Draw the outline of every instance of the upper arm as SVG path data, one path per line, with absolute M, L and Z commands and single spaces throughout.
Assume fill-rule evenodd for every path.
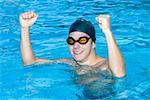
M 39 64 L 52 63 L 55 61 L 53 60 L 45 59 L 37 58 L 36 59 L 35 63 Z
M 24 64 L 26 67 L 26 65 L 30 65 L 35 64 L 36 65 L 45 64 L 49 64 L 60 63 L 64 63 L 69 65 L 73 65 L 73 61 L 74 60 L 65 58 L 57 59 L 48 59 L 36 58 L 34 62 L 29 64 Z
M 29 63 L 23 63 L 24 66 L 35 65 L 43 64 L 48 63 L 53 63 L 53 60 L 43 59 L 39 58 L 35 58 L 35 60 Z
M 126 74 L 125 69 L 123 69 L 123 68 L 118 66 L 112 67 L 111 68 L 108 61 L 107 60 L 106 66 L 108 66 L 108 70 L 110 70 L 110 71 L 113 75 L 114 76 L 120 78 L 125 76 Z
M 116 77 L 120 78 L 125 76 L 125 74 L 124 70 L 120 70 L 120 68 L 118 66 L 114 72 L 114 68 L 113 70 L 109 65 L 109 64 L 108 60 L 106 60 L 103 65 L 104 66 L 104 70 L 106 70 L 111 74 Z

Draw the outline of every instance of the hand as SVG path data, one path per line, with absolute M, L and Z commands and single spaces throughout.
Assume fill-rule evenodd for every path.
M 20 16 L 20 21 L 21 27 L 29 27 L 33 25 L 37 19 L 38 15 L 36 13 L 32 12 L 24 12 L 26 13 L 22 13 Z
M 110 31 L 111 30 L 110 27 L 110 16 L 108 15 L 98 15 L 100 16 L 96 17 L 96 19 L 100 27 L 104 33 L 109 30 Z

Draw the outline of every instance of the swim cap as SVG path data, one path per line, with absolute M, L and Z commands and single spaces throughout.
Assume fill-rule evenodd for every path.
M 91 22 L 84 19 L 82 18 L 77 19 L 72 25 L 71 25 L 69 30 L 69 34 L 72 32 L 76 31 L 81 32 L 83 32 L 87 34 L 91 37 L 91 38 L 94 43 L 96 40 L 95 33 L 95 29 L 92 23 Z

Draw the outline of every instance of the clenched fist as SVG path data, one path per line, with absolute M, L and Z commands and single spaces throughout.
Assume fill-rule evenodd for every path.
M 96 19 L 100 27 L 104 33 L 109 30 L 111 30 L 110 25 L 110 16 L 108 15 L 98 15 L 100 16 L 96 17 Z
M 37 19 L 38 15 L 36 13 L 32 12 L 24 12 L 26 13 L 22 13 L 19 18 L 20 19 L 20 23 L 21 27 L 29 27 L 33 25 Z

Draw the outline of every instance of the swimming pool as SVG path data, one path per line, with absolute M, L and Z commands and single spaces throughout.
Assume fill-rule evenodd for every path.
M 131 100 L 136 99 L 150 99 L 150 67 L 149 57 L 150 55 L 150 14 L 150 2 L 146 0 L 80 0 L 38 0 L 15 0 L 1 0 L 0 3 L 0 71 L 0 97 L 2 100 L 9 99 L 37 99 L 68 100 L 85 99 L 92 98 L 92 96 L 96 94 L 101 94 L 98 99 L 127 99 Z M 39 17 L 36 23 L 31 29 L 31 40 L 33 49 L 37 57 L 47 58 L 52 59 L 65 57 L 70 58 L 71 56 L 68 49 L 67 45 L 66 40 L 68 33 L 69 25 L 79 17 L 83 17 L 92 21 L 96 29 L 97 42 L 96 43 L 97 47 L 96 50 L 98 54 L 104 57 L 107 57 L 107 47 L 105 39 L 103 34 L 99 28 L 95 20 L 95 17 L 100 14 L 110 14 L 111 18 L 112 30 L 114 34 L 116 40 L 122 52 L 126 62 L 127 75 L 125 79 L 117 79 L 114 84 L 106 85 L 106 88 L 101 88 L 95 91 L 95 89 L 85 88 L 91 86 L 83 85 L 79 84 L 75 82 L 76 75 L 74 73 L 74 69 L 67 65 L 63 64 L 41 65 L 36 67 L 24 68 L 21 62 L 19 47 L 20 37 L 20 30 L 19 21 L 18 17 L 20 13 L 32 10 L 39 14 Z M 105 87 L 103 84 L 96 83 L 96 86 L 100 86 Z

